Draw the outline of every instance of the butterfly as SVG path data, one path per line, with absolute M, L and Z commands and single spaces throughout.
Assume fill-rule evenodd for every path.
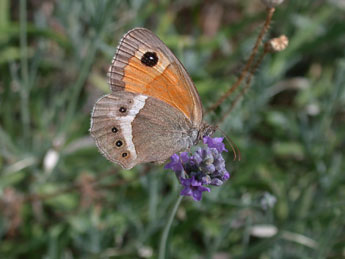
M 203 122 L 203 109 L 198 92 L 186 70 L 180 62 L 165 44 L 150 30 L 143 28 L 135 28 L 126 33 L 121 39 L 111 65 L 108 71 L 108 82 L 110 86 L 111 93 L 99 99 L 92 110 L 90 132 L 102 154 L 109 160 L 120 165 L 122 168 L 129 169 L 140 163 L 154 162 L 162 163 L 175 153 L 185 150 L 196 144 L 205 136 L 211 135 L 216 128 Z

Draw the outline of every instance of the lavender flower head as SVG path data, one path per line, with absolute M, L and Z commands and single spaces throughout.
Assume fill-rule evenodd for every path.
M 164 167 L 167 169 L 171 169 L 175 172 L 176 176 L 183 187 L 180 195 L 187 196 L 192 196 L 195 201 L 200 201 L 202 197 L 202 193 L 206 191 L 210 193 L 210 188 L 206 187 L 210 185 L 219 186 L 229 179 L 230 175 L 225 166 L 225 161 L 221 154 L 223 151 L 228 152 L 223 142 L 223 138 L 212 138 L 207 136 L 203 138 L 203 143 L 207 145 L 203 148 L 198 147 L 196 151 L 192 156 L 187 152 L 183 152 L 179 155 L 175 154 L 171 157 L 171 161 Z

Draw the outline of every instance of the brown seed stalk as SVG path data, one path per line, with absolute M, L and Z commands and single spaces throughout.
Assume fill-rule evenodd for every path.
M 210 107 L 207 111 L 208 112 L 214 111 L 217 108 L 225 101 L 225 99 L 229 97 L 231 93 L 233 93 L 240 85 L 245 78 L 246 74 L 248 73 L 257 53 L 259 47 L 262 42 L 264 36 L 268 30 L 275 10 L 275 8 L 268 8 L 267 10 L 267 14 L 265 22 L 258 36 L 255 44 L 253 48 L 250 56 L 238 79 L 215 103 L 215 104 Z

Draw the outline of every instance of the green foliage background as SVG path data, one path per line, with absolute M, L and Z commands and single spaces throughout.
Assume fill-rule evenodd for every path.
M 106 72 L 121 36 L 129 29 L 140 26 L 150 28 L 169 46 L 186 67 L 197 87 L 205 108 L 209 107 L 236 79 L 247 58 L 265 18 L 265 9 L 259 0 L 251 1 L 142 1 L 80 0 L 76 1 L 2 0 L 0 4 L 0 163 L 0 258 L 118 258 L 156 257 L 161 233 L 180 189 L 174 174 L 154 165 L 141 165 L 129 171 L 122 170 L 101 156 L 89 136 L 90 112 L 96 99 L 109 92 L 106 80 Z M 184 199 L 177 213 L 169 238 L 167 252 L 170 258 L 345 258 L 345 89 L 345 1 L 289 0 L 277 8 L 268 38 L 286 34 L 291 42 L 285 51 L 267 56 L 257 72 L 252 87 L 220 127 L 238 146 L 242 155 L 241 162 L 233 162 L 231 152 L 227 156 L 227 165 L 232 173 L 231 179 L 220 188 L 213 188 L 211 193 L 205 194 L 201 202 Z M 214 115 L 206 118 L 207 122 L 215 122 L 228 108 L 236 96 L 232 95 Z M 255 232 L 258 228 L 261 235 L 263 230 L 277 230 L 276 235 L 260 236 Z

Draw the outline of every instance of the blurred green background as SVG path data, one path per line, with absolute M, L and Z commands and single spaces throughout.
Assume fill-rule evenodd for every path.
M 109 91 L 106 81 L 106 73 L 119 40 L 127 30 L 140 26 L 153 30 L 173 51 L 186 67 L 199 91 L 204 107 L 209 107 L 237 79 L 265 19 L 265 8 L 259 0 L 188 1 L 180 0 L 175 1 L 49 0 L 0 0 L 0 258 L 157 258 L 160 235 L 180 189 L 173 173 L 155 165 L 140 165 L 129 171 L 125 171 L 107 161 L 99 152 L 89 135 L 90 113 L 95 100 Z M 240 162 L 233 162 L 233 154 L 227 153 L 227 166 L 232 175 L 229 181 L 221 187 L 204 194 L 201 203 L 186 197 L 179 208 L 168 241 L 167 254 L 169 258 L 345 258 L 345 8 L 344 0 L 289 0 L 277 8 L 268 38 L 286 34 L 290 41 L 289 47 L 283 52 L 268 55 L 257 71 L 250 89 L 220 127 L 239 147 L 242 157 Z M 232 95 L 217 111 L 205 119 L 211 123 L 217 121 L 230 106 L 236 95 Z

